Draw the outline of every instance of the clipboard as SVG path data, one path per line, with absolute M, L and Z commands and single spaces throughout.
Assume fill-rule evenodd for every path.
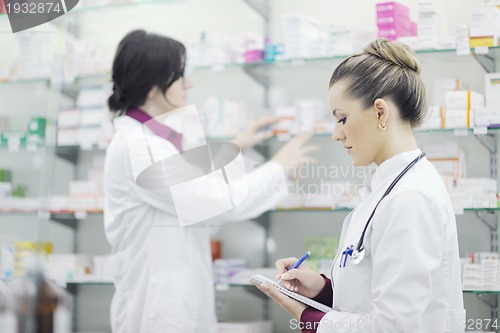
M 332 308 L 325 305 L 314 300 L 287 289 L 281 286 L 276 282 L 258 274 L 251 275 L 250 281 L 260 283 L 258 284 L 266 283 L 274 286 L 278 290 L 282 293 L 294 299 L 314 308 L 325 313 L 327 313 L 334 310 Z

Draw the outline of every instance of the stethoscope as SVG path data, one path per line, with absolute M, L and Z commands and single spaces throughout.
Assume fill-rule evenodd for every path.
M 404 168 L 389 186 L 373 210 L 366 223 L 363 231 L 357 245 L 355 249 L 352 245 L 342 252 L 342 256 L 340 262 L 340 267 L 345 267 L 348 256 L 351 256 L 351 264 L 356 265 L 362 262 L 365 256 L 365 249 L 363 245 L 364 241 L 365 234 L 378 206 L 383 199 L 387 196 L 402 177 L 421 159 L 427 154 L 422 153 Z

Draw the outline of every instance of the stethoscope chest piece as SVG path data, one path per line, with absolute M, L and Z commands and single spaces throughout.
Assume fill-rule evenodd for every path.
M 360 249 L 362 250 L 354 250 L 351 257 L 351 264 L 356 265 L 362 262 L 365 256 L 365 249 Z

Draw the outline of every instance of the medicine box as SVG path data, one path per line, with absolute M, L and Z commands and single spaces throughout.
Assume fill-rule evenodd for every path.
M 413 49 L 418 49 L 418 37 L 416 36 L 400 36 L 402 37 L 398 37 L 398 41 L 408 46 Z
M 438 38 L 435 36 L 430 37 L 426 36 L 418 36 L 417 43 L 417 49 L 424 50 L 433 49 L 437 49 L 438 42 Z
M 27 133 L 29 135 L 37 136 L 41 138 L 45 138 L 46 118 L 42 117 L 32 116 L 28 124 L 28 128 Z
M 75 180 L 70 182 L 69 187 L 69 193 L 71 196 L 76 195 L 74 196 L 83 195 L 93 195 L 99 193 L 99 186 L 97 182 L 91 181 L 77 181 Z
M 22 131 L 2 131 L 0 135 L 0 139 L 1 147 L 7 148 L 10 150 L 16 150 L 18 149 L 26 146 L 26 142 L 27 136 L 26 132 Z
M 409 31 L 411 32 L 413 22 L 409 19 L 405 17 L 389 16 L 386 16 L 382 17 L 377 17 L 377 25 L 379 29 L 392 29 L 404 31 Z
M 477 126 L 492 126 L 497 127 L 500 123 L 500 105 L 495 107 L 478 108 L 475 113 L 474 121 L 474 125 Z
M 64 109 L 66 110 L 61 110 L 58 112 L 58 116 L 57 121 L 58 128 L 64 128 L 79 127 L 80 125 L 80 118 L 81 114 L 80 109 Z
M 440 27 L 443 25 L 442 18 L 439 14 L 431 13 L 426 13 L 424 14 L 420 14 L 418 18 L 418 24 L 421 26 L 435 26 Z
M 456 49 L 457 45 L 455 36 L 441 36 L 439 37 L 438 38 L 437 45 L 437 49 L 443 50 L 447 50 Z
M 500 73 L 489 73 L 485 75 L 485 91 L 486 107 L 491 108 L 495 108 L 500 109 Z
M 438 25 L 425 25 L 419 24 L 417 30 L 418 36 L 421 37 L 437 37 L 444 34 L 444 30 Z
M 377 17 L 386 17 L 390 16 L 395 17 L 409 17 L 409 8 L 403 5 L 396 2 L 385 2 L 383 3 L 379 3 L 376 5 Z
M 446 109 L 471 109 L 480 107 L 484 107 L 484 96 L 481 94 L 474 91 L 468 90 L 459 90 L 455 91 L 450 91 L 446 92 Z
M 412 34 L 411 30 L 401 30 L 391 29 L 387 29 L 383 28 L 385 29 L 379 29 L 378 32 L 378 36 L 381 37 L 387 38 L 388 40 L 393 41 L 399 38 L 400 37 L 411 36 Z
M 500 0 L 481 0 L 481 5 L 484 6 L 500 6 Z
M 98 126 L 102 123 L 106 116 L 106 110 L 102 108 L 84 108 L 86 109 L 81 109 L 80 114 L 80 126 L 86 127 L 91 126 Z
M 419 15 L 426 14 L 436 14 L 440 13 L 441 9 L 439 4 L 438 1 L 434 0 L 419 0 L 418 5 L 418 11 Z
M 497 193 L 497 180 L 488 178 L 457 178 L 455 187 L 466 192 L 473 195 L 478 194 Z
M 57 145 L 60 146 L 70 146 L 77 145 L 78 143 L 78 129 L 74 128 L 75 129 L 66 129 L 62 128 L 64 129 L 58 129 L 57 136 Z
M 500 22 L 500 10 L 496 7 L 472 7 L 470 10 L 470 15 L 469 22 L 470 28 L 469 32 L 470 38 L 470 44 L 471 48 L 482 46 L 498 46 L 498 41 Z
M 444 128 L 470 128 L 472 123 L 474 125 L 474 109 L 446 109 L 444 119 Z

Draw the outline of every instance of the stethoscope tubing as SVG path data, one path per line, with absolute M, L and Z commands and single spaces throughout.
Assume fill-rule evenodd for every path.
M 426 155 L 423 151 L 422 153 L 403 169 L 393 181 L 389 186 L 373 210 L 366 223 L 356 248 L 355 250 L 359 252 L 363 250 L 363 246 L 365 234 L 378 206 L 381 202 L 392 190 L 399 181 L 407 172 L 409 170 L 420 160 Z

